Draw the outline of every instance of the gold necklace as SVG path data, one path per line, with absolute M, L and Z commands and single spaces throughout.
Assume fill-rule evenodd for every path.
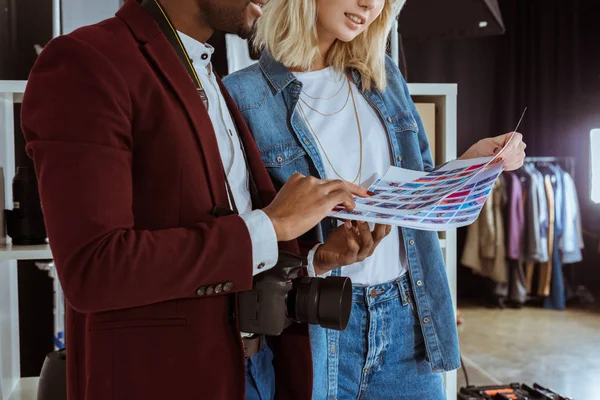
M 342 83 L 339 90 L 332 96 L 328 98 L 322 98 L 314 96 L 309 95 L 306 91 L 302 90 L 302 94 L 303 93 L 308 97 L 314 100 L 330 100 L 337 96 L 342 90 L 345 87 L 344 82 L 342 82 Z
M 327 117 L 328 116 L 332 116 L 337 114 L 344 110 L 347 105 L 350 98 L 351 91 L 351 87 L 350 89 L 345 102 L 341 109 L 332 113 L 324 113 L 311 106 L 301 97 L 299 98 L 307 107 L 323 116 Z
M 351 183 L 356 183 L 361 177 L 362 172 L 363 156 L 363 140 L 362 131 L 359 118 L 356 104 L 354 96 L 352 89 L 350 85 L 350 81 L 348 79 L 348 85 L 350 89 L 350 93 L 352 98 L 354 110 L 359 136 L 359 149 L 360 154 L 359 159 L 359 168 L 356 176 Z M 326 152 L 323 146 L 315 132 L 308 118 L 301 105 L 299 105 L 299 109 L 301 113 L 313 135 L 317 141 L 327 161 L 336 175 L 341 179 L 344 179 L 337 171 L 333 165 Z

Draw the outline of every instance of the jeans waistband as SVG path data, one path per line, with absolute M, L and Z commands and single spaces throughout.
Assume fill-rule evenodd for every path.
M 366 305 L 370 305 L 388 301 L 401 297 L 403 304 L 406 304 L 410 297 L 412 300 L 412 291 L 408 274 L 408 272 L 395 281 L 381 284 L 368 286 L 366 285 L 353 285 L 353 303 L 362 303 Z

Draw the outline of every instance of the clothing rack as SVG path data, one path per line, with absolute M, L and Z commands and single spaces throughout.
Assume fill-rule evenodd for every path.
M 571 156 L 547 156 L 545 157 L 525 157 L 524 163 L 545 163 L 547 164 L 558 163 L 562 164 L 562 167 L 570 174 L 573 179 L 575 179 L 575 158 Z
M 525 157 L 524 163 L 541 164 L 559 164 L 570 174 L 573 179 L 575 179 L 575 158 L 571 156 L 549 156 L 544 157 Z M 570 284 L 577 287 L 572 287 L 571 297 L 566 300 L 572 300 L 572 298 L 579 298 L 581 304 L 590 303 L 594 302 L 593 297 L 589 294 L 590 292 L 585 285 L 577 284 L 577 281 L 575 277 L 575 269 L 571 265 L 569 276 L 570 274 Z M 590 300 L 591 296 L 593 300 Z

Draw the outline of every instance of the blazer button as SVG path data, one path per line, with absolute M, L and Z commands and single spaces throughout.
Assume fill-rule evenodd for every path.
M 233 287 L 233 283 L 231 282 L 226 282 L 223 286 L 223 291 L 227 292 L 231 290 Z
M 217 294 L 221 293 L 223 289 L 223 285 L 222 284 L 218 284 L 216 285 L 214 290 L 215 294 Z
M 208 286 L 210 287 L 207 287 L 206 291 L 206 295 L 212 295 L 214 292 L 214 287 L 212 286 Z
M 206 287 L 203 286 L 203 287 L 198 288 L 196 292 L 197 295 L 200 296 L 204 296 L 206 293 Z

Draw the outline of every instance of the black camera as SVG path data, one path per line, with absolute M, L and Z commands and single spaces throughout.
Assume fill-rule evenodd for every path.
M 299 275 L 303 268 L 303 260 L 300 256 L 286 252 L 280 252 L 277 265 L 271 269 L 254 277 L 253 290 L 239 293 L 238 298 L 239 325 L 242 332 L 275 336 L 280 335 L 284 329 L 294 323 L 302 323 L 317 324 L 329 329 L 342 330 L 346 329 L 350 316 L 352 301 L 352 281 L 346 277 L 335 277 L 319 278 Z
M 47 235 L 42 211 L 35 172 L 32 168 L 24 167 L 18 167 L 12 184 L 13 192 L 13 210 L 5 210 L 6 224 L 7 233 L 12 239 L 12 243 L 16 245 L 25 245 L 46 244 Z

